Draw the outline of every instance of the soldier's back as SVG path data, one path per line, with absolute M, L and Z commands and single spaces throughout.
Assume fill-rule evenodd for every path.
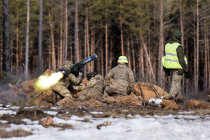
M 130 69 L 125 65 L 120 65 L 120 64 L 114 68 L 113 71 L 114 74 L 113 79 L 116 80 L 122 80 L 129 81 L 129 75 Z

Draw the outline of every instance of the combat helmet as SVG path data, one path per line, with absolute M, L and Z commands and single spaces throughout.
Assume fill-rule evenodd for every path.
M 66 60 L 63 64 L 62 68 L 67 68 L 71 66 L 73 64 L 72 61 L 68 60 Z
M 180 39 L 182 35 L 181 31 L 178 29 L 176 29 L 172 31 L 172 38 L 180 40 Z
M 128 63 L 128 60 L 126 56 L 120 56 L 118 60 L 118 63 Z

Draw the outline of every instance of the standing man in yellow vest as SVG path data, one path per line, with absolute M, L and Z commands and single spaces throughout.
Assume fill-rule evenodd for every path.
M 171 98 L 182 97 L 181 86 L 182 75 L 185 74 L 185 78 L 188 78 L 189 76 L 189 72 L 187 66 L 187 59 L 184 54 L 184 49 L 182 45 L 180 44 L 181 36 L 181 32 L 178 30 L 174 30 L 169 41 L 165 46 L 165 55 L 162 59 L 162 63 L 164 67 L 165 72 L 170 75 L 172 76 L 172 80 L 171 87 L 169 94 L 169 98 Z

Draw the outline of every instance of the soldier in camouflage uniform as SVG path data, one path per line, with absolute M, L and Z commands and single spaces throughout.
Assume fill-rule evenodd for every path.
M 187 66 L 187 60 L 184 54 L 184 49 L 182 45 L 180 43 L 181 36 L 181 32 L 178 30 L 174 30 L 171 35 L 171 37 L 169 41 L 170 42 L 165 45 L 165 55 L 162 60 L 165 72 L 169 75 L 171 75 L 172 79 L 171 88 L 169 94 L 169 98 L 182 97 L 181 86 L 182 75 L 185 74 L 185 78 L 188 78 L 189 76 L 189 72 Z
M 100 97 L 103 96 L 104 85 L 104 81 L 102 76 L 101 75 L 96 73 L 97 72 L 92 72 L 87 74 L 87 78 L 88 82 L 85 84 L 81 86 L 76 86 L 78 87 L 74 86 L 74 88 L 79 91 L 80 91 L 78 95 L 78 99 L 81 100 L 86 100 L 90 98 Z
M 55 93 L 60 95 L 60 96 L 64 97 L 63 99 L 56 103 L 57 105 L 62 106 L 66 103 L 71 99 L 72 99 L 72 96 L 70 90 L 69 92 L 69 88 L 70 88 L 74 85 L 76 85 L 80 83 L 82 78 L 82 76 L 81 78 L 82 73 L 79 73 L 79 75 L 77 78 L 74 74 L 70 73 L 69 75 L 61 79 L 56 85 L 52 87 L 52 89 Z M 64 69 L 69 67 L 73 64 L 72 63 L 71 61 L 65 61 L 62 68 L 64 68 Z
M 106 87 L 105 90 L 105 94 L 112 95 L 125 95 L 123 96 L 130 94 L 132 91 L 133 93 L 134 85 L 134 75 L 131 69 L 127 67 L 126 63 L 128 63 L 127 57 L 125 56 L 120 56 L 118 60 L 118 65 L 114 68 L 106 75 L 105 79 L 105 83 Z

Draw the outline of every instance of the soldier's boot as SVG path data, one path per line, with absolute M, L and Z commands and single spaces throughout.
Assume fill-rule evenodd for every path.
M 68 96 L 66 97 L 58 102 L 55 104 L 59 106 L 64 106 L 69 102 L 72 100 L 72 96 Z

